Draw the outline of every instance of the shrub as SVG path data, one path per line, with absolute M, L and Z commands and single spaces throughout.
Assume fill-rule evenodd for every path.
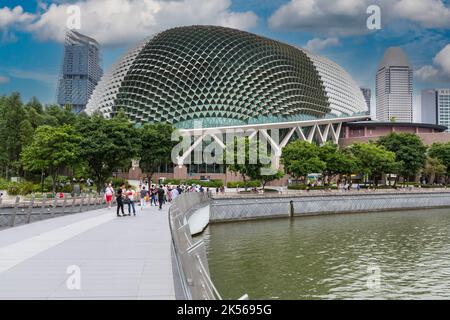
M 123 178 L 111 178 L 106 181 L 109 182 L 107 183 L 112 182 L 113 188 L 116 189 L 120 187 L 122 185 L 126 185 L 127 187 L 129 183 L 128 180 L 127 180 Z
M 22 195 L 28 195 L 32 193 L 33 193 L 34 187 L 35 185 L 31 182 L 24 182 L 19 184 L 19 194 Z
M 20 188 L 19 184 L 15 182 L 10 182 L 12 183 L 9 183 L 7 190 L 8 195 L 15 196 L 19 195 L 20 193 Z
M 9 186 L 10 182 L 4 179 L 0 178 L 0 190 L 7 190 Z
M 238 181 L 240 182 L 228 182 L 227 185 L 228 188 L 237 188 L 238 185 L 239 187 L 240 188 L 245 188 L 244 182 L 242 181 Z M 247 181 L 246 185 L 248 189 L 249 188 L 257 188 L 261 186 L 261 182 L 256 180 L 252 181 Z
M 21 195 L 25 196 L 34 193 L 40 193 L 41 191 L 41 186 L 38 185 L 31 182 L 20 182 L 22 183 L 11 182 L 8 187 L 7 189 L 8 195 L 14 196 Z
M 309 187 L 309 190 L 327 190 L 329 189 L 333 190 L 337 190 L 337 187 L 335 186 L 325 186 L 327 187 L 321 186 L 316 186 L 312 187 Z M 292 190 L 307 190 L 308 188 L 308 186 L 306 185 L 291 185 L 287 187 L 289 188 L 287 189 Z

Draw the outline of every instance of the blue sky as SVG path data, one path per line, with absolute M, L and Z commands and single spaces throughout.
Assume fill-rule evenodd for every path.
M 69 5 L 78 5 L 81 13 L 81 32 L 94 37 L 102 44 L 103 66 L 106 71 L 131 45 L 143 38 L 173 26 L 196 24 L 216 24 L 242 29 L 312 50 L 331 59 L 345 68 L 359 85 L 374 88 L 374 83 L 376 68 L 386 49 L 391 46 L 401 46 L 408 55 L 415 70 L 415 98 L 417 103 L 421 89 L 431 87 L 450 87 L 450 5 L 448 0 L 220 0 L 64 0 L 57 1 L 34 0 L 0 0 L 0 94 L 8 94 L 14 91 L 20 92 L 25 100 L 35 96 L 45 103 L 54 103 L 57 78 L 63 52 L 62 42 Z M 381 30 L 369 31 L 366 26 L 367 15 L 366 10 L 371 3 L 381 7 Z

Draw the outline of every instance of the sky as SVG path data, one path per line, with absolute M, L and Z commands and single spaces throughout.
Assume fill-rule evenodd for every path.
M 80 21 L 81 32 L 97 39 L 102 46 L 103 67 L 105 71 L 129 48 L 141 40 L 171 27 L 197 24 L 226 26 L 248 31 L 304 48 L 327 57 L 339 64 L 350 73 L 358 85 L 371 88 L 374 96 L 376 69 L 387 47 L 400 46 L 406 52 L 414 69 L 414 100 L 416 109 L 420 108 L 420 91 L 425 88 L 450 88 L 450 0 L 227 0 L 61 0 L 57 1 L 37 0 L 0 0 L 0 95 L 20 92 L 25 102 L 34 96 L 44 103 L 54 103 L 56 99 L 56 86 L 63 53 L 63 40 L 68 23 L 73 26 Z M 380 8 L 380 29 L 368 30 L 367 20 L 373 15 L 367 11 L 372 4 Z M 372 97 L 372 106 L 376 101 Z

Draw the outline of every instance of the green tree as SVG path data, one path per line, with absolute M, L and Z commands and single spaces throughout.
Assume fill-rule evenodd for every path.
M 76 128 L 83 138 L 80 144 L 80 157 L 88 170 L 97 187 L 97 191 L 101 191 L 106 181 L 113 172 L 130 164 L 131 159 L 138 155 L 140 138 L 137 130 L 121 112 L 115 117 L 108 120 L 103 118 L 100 114 L 95 114 L 91 117 L 83 116 L 78 118 Z
M 171 162 L 171 152 L 173 148 L 178 142 L 171 141 L 172 134 L 175 129 L 171 124 L 146 124 L 138 130 L 139 134 L 140 151 L 139 149 L 140 166 L 143 171 L 148 174 L 148 181 L 151 181 L 154 173 L 158 171 L 160 165 L 162 164 Z
M 305 182 L 308 174 L 313 173 L 322 173 L 326 167 L 326 163 L 320 159 L 320 151 L 318 145 L 303 141 L 298 140 L 288 144 L 282 151 L 281 163 L 284 165 L 285 171 L 296 179 L 302 178 Z
M 448 178 L 450 175 L 450 143 L 434 143 L 429 147 L 428 154 L 429 157 L 439 159 L 446 168 L 446 183 L 448 183 Z
M 370 142 L 368 143 L 356 143 L 348 147 L 348 151 L 352 153 L 356 160 L 360 173 L 364 174 L 369 176 L 370 180 L 374 181 L 376 186 L 378 183 L 378 179 L 384 174 L 397 172 L 399 163 L 395 161 L 395 153 L 387 150 L 386 147 Z
M 333 143 L 329 142 L 319 148 L 319 157 L 324 163 L 325 161 L 326 166 L 323 172 L 325 179 L 325 183 L 330 183 L 336 176 L 341 175 L 350 175 L 358 171 L 357 161 L 352 153 L 346 151 L 341 149 Z
M 248 137 L 242 138 L 235 137 L 234 143 L 227 145 L 226 156 L 227 166 L 229 170 L 240 174 L 243 180 L 245 190 L 248 190 L 248 179 L 253 180 L 257 180 L 261 182 L 263 189 L 271 181 L 279 179 L 284 175 L 273 168 L 271 161 L 271 156 L 267 150 L 260 148 L 259 142 L 255 139 L 250 140 Z M 231 163 L 228 159 L 232 159 Z
M 31 143 L 33 138 L 34 133 L 34 129 L 32 125 L 28 119 L 24 119 L 20 124 L 20 139 L 22 147 L 24 147 Z
M 12 174 L 18 174 L 20 167 L 19 159 L 22 149 L 20 124 L 24 119 L 25 115 L 23 105 L 19 93 L 14 93 L 7 97 L 3 98 L 0 107 L 0 158 L 2 169 L 7 180 Z
M 21 157 L 25 169 L 31 172 L 45 172 L 52 178 L 52 188 L 54 194 L 56 191 L 56 184 L 59 173 L 61 169 L 75 164 L 79 158 L 79 145 L 81 138 L 72 126 L 65 125 L 60 127 L 41 126 L 36 131 L 32 141 L 23 151 Z
M 44 111 L 43 118 L 44 124 L 54 126 L 59 126 L 67 124 L 70 125 L 75 125 L 77 117 L 72 111 L 72 106 L 68 105 L 61 107 L 57 105 L 52 105 L 45 108 Z
M 382 137 L 378 140 L 378 144 L 385 147 L 387 150 L 395 153 L 397 162 L 401 163 L 399 174 L 403 177 L 405 181 L 408 181 L 409 177 L 417 175 L 425 164 L 427 158 L 426 154 L 427 148 L 422 141 L 417 135 L 409 133 L 393 133 Z
M 433 184 L 436 178 L 445 175 L 447 171 L 447 167 L 443 164 L 441 160 L 434 158 L 428 157 L 424 168 L 423 173 L 427 176 L 429 184 Z

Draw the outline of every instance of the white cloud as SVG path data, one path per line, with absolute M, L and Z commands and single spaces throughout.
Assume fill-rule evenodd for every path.
M 402 18 L 419 23 L 421 26 L 429 28 L 450 27 L 450 8 L 445 6 L 442 0 L 419 0 L 421 1 L 413 0 L 397 0 L 394 6 L 393 11 L 397 17 Z
M 231 11 L 231 0 L 84 0 L 80 0 L 70 5 L 78 5 L 81 11 L 81 32 L 94 38 L 104 45 L 116 45 L 132 43 L 168 28 L 182 25 L 203 24 L 218 25 L 247 30 L 255 26 L 258 19 L 254 12 L 237 12 Z M 63 41 L 65 33 L 66 22 L 68 17 L 67 10 L 69 4 L 65 3 L 58 4 L 54 3 L 44 9 L 39 16 L 27 29 L 43 40 L 50 40 Z
M 433 66 L 429 65 L 426 65 L 422 67 L 415 71 L 415 76 L 420 80 L 424 82 L 428 81 L 431 79 L 436 79 L 439 75 L 439 70 Z
M 450 76 L 450 44 L 448 44 L 434 57 L 433 62 L 437 65 L 442 68 L 443 72 Z
M 306 49 L 313 52 L 319 52 L 326 48 L 327 47 L 335 46 L 339 46 L 340 42 L 338 38 L 332 37 L 334 38 L 328 38 L 324 39 L 316 38 L 313 39 L 308 41 L 305 47 L 305 49 Z
M 11 77 L 21 79 L 31 80 L 41 82 L 47 85 L 47 86 L 54 87 L 56 84 L 58 76 L 57 75 L 39 71 L 28 70 L 12 69 L 8 69 L 7 72 Z
M 415 74 L 418 79 L 423 82 L 446 82 L 450 81 L 450 44 L 448 44 L 434 57 L 433 61 L 434 65 L 426 65 L 417 70 Z
M 24 12 L 22 6 L 17 6 L 12 9 L 8 8 L 9 7 L 4 7 L 0 9 L 0 30 L 4 30 L 10 27 L 14 26 L 18 26 L 29 23 L 34 19 L 34 15 Z
M 369 4 L 375 1 L 367 0 L 338 0 L 331 2 L 328 0 L 293 0 L 281 6 L 269 19 L 269 26 L 274 29 L 289 29 L 322 32 L 334 35 L 348 35 L 359 34 L 367 32 L 366 25 L 366 18 L 367 20 L 366 10 Z
M 292 0 L 281 6 L 269 19 L 269 26 L 274 29 L 284 29 L 319 32 L 331 35 L 352 35 L 363 34 L 369 32 L 366 26 L 366 22 L 369 16 L 366 12 L 367 8 L 371 5 L 378 5 L 381 9 L 381 18 L 382 28 L 388 27 L 391 24 L 402 21 L 406 21 L 414 23 L 422 27 L 429 28 L 443 28 L 450 27 L 450 9 L 443 0 L 336 0 L 332 2 L 328 0 Z
M 10 80 L 8 77 L 0 75 L 0 84 L 4 84 L 9 83 L 9 79 Z

